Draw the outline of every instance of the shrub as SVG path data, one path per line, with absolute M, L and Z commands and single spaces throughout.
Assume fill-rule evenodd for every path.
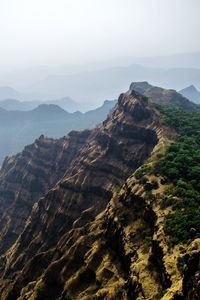
M 165 197 L 162 202 L 162 207 L 172 206 L 173 212 L 166 216 L 164 229 L 167 235 L 169 235 L 169 242 L 172 246 L 177 243 L 182 242 L 187 243 L 200 235 L 200 153 L 200 113 L 198 112 L 189 113 L 177 108 L 159 107 L 162 116 L 162 120 L 176 130 L 178 134 L 176 141 L 167 148 L 165 155 L 157 162 L 156 171 L 169 182 L 172 182 L 175 186 L 170 192 L 172 196 Z

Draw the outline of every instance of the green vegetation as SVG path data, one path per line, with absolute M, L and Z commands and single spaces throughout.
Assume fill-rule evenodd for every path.
M 138 171 L 137 169 L 134 175 L 137 180 L 138 178 L 138 180 L 142 178 L 143 176 L 144 178 L 144 170 L 141 168 L 143 167 L 139 168 Z
M 172 206 L 173 212 L 167 215 L 165 222 L 165 231 L 170 237 L 170 243 L 173 245 L 180 242 L 186 243 L 200 236 L 200 113 L 198 112 L 189 113 L 177 108 L 159 107 L 163 120 L 167 124 L 175 129 L 178 135 L 175 142 L 168 146 L 164 155 L 160 157 L 156 168 L 156 172 L 164 177 L 164 182 L 173 183 L 174 188 L 168 191 L 168 195 L 162 200 L 164 201 L 163 206 Z
M 134 175 L 136 179 L 141 180 L 150 169 L 150 166 L 146 164 L 143 165 L 135 171 Z

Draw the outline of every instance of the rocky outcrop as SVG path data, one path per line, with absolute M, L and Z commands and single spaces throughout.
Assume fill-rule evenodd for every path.
M 150 155 L 158 140 L 158 133 L 159 123 L 157 115 L 149 105 L 144 97 L 133 91 L 119 96 L 118 105 L 99 128 L 77 132 L 71 132 L 68 137 L 58 140 L 40 139 L 33 145 L 28 147 L 30 160 L 23 153 L 5 162 L 2 171 L 2 190 L 3 194 L 9 182 L 19 177 L 16 173 L 17 169 L 22 179 L 12 188 L 14 198 L 3 196 L 0 200 L 6 208 L 7 216 L 2 221 L 6 234 L 1 237 L 5 244 L 1 253 L 5 252 L 1 260 L 1 299 L 25 299 L 30 292 L 38 299 L 41 289 L 43 294 L 42 299 L 56 299 L 65 293 L 65 283 L 66 279 L 64 273 L 70 279 L 68 292 L 75 299 L 72 291 L 77 289 L 77 283 L 70 278 L 76 272 L 77 268 L 82 270 L 79 275 L 83 286 L 90 286 L 91 279 L 94 284 L 96 274 L 93 268 L 85 268 L 84 263 L 85 252 L 94 243 L 100 243 L 95 238 L 100 237 L 105 225 L 95 221 L 98 214 L 104 211 L 112 197 L 114 191 L 122 185 L 125 181 Z M 105 243 L 109 243 L 110 236 L 114 236 L 119 245 L 115 248 L 108 247 L 109 252 L 118 251 L 119 256 L 122 250 L 121 232 L 109 225 L 110 230 L 105 235 Z M 20 194 L 23 186 L 24 201 L 29 202 L 26 214 L 17 214 L 21 199 Z M 40 286 L 40 277 L 47 273 L 48 291 Z M 115 272 L 108 270 L 103 271 L 108 279 Z M 92 263 L 97 265 L 101 258 L 97 252 L 97 258 L 92 259 Z M 128 269 L 129 261 L 128 255 L 124 262 L 124 271 Z M 149 208 L 143 210 L 141 214 L 149 215 Z M 9 241 L 9 232 L 14 232 L 13 240 Z M 151 218 L 145 217 L 144 224 L 151 222 Z M 14 227 L 15 214 L 17 218 L 17 228 Z M 72 265 L 70 268 L 65 267 L 61 262 Z M 75 252 L 71 258 L 67 251 Z M 9 227 L 8 218 L 14 223 Z M 40 180 L 38 174 L 45 174 Z M 41 187 L 35 192 L 35 185 Z M 35 179 L 39 180 L 39 184 L 34 184 Z M 86 236 L 82 244 L 82 235 Z M 10 204 L 7 208 L 8 201 L 5 199 L 9 199 Z M 51 269 L 52 263 L 56 268 Z M 32 191 L 29 186 L 34 186 Z M 19 162 L 25 160 L 24 164 Z M 26 178 L 28 173 L 28 183 Z M 111 222 L 108 217 L 107 222 Z

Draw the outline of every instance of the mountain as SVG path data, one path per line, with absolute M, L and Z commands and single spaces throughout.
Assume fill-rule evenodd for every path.
M 2 99 L 0 102 L 0 107 L 6 109 L 4 110 L 9 110 L 16 111 L 14 110 L 26 111 L 31 110 L 42 104 L 54 104 L 59 106 L 68 112 L 74 112 L 78 110 L 78 105 L 75 101 L 68 97 L 65 97 L 57 100 L 43 101 L 37 101 L 39 100 L 31 101 L 21 101 L 14 99 L 9 99 L 6 97 L 5 96 L 3 101 Z
M 46 136 L 57 138 L 61 137 L 67 134 L 69 131 L 87 128 L 91 128 L 101 123 L 106 117 L 108 113 L 115 105 L 116 101 L 105 101 L 102 107 L 84 113 L 78 112 L 72 113 L 68 113 L 55 104 L 42 104 L 30 111 L 4 111 L 0 112 L 0 162 L 8 155 L 14 154 L 20 151 L 28 144 L 32 143 L 36 138 L 42 134 Z M 153 86 L 146 82 L 136 82 L 131 84 L 130 90 L 135 90 L 140 93 L 149 98 L 149 100 L 155 103 L 166 104 L 170 105 L 175 104 L 186 110 L 191 111 L 199 110 L 199 106 L 191 102 L 180 94 L 175 91 Z M 61 99 L 59 103 L 68 105 L 68 99 Z M 6 101 L 3 102 L 5 105 Z
M 1 300 L 41 299 L 45 300 L 86 299 L 198 299 L 199 284 L 200 234 L 199 213 L 199 170 L 193 166 L 199 158 L 199 141 L 200 123 L 199 112 L 190 113 L 175 106 L 162 105 L 158 108 L 144 96 L 131 89 L 127 93 L 121 94 L 115 107 L 101 126 L 91 130 L 73 131 L 63 138 L 55 140 L 41 137 L 17 155 L 6 159 L 0 171 L 0 220 L 1 228 L 0 286 Z
M 95 110 L 90 111 L 86 113 L 77 112 L 73 113 L 68 113 L 57 105 L 53 104 L 42 104 L 30 111 L 7 111 L 3 109 L 0 110 L 0 162 L 8 155 L 15 154 L 23 149 L 28 144 L 32 143 L 36 138 L 42 134 L 46 136 L 57 138 L 66 135 L 70 130 L 77 129 L 90 128 L 96 126 L 104 120 L 109 112 L 115 105 L 116 101 L 106 101 L 103 105 Z
M 196 102 L 194 103 L 200 104 L 200 91 L 198 91 L 194 85 L 191 85 L 187 87 L 188 88 L 183 89 L 180 91 L 178 92 L 181 94 L 186 97 L 191 101 Z
M 188 111 L 196 111 L 200 109 L 200 107 L 194 103 L 190 101 L 185 97 L 176 91 L 171 89 L 165 89 L 155 86 L 150 85 L 149 83 L 144 81 L 145 82 L 133 82 L 130 87 L 130 90 L 134 90 L 140 93 L 148 98 L 150 102 L 157 104 L 166 105 L 171 106 L 171 105 L 180 107 L 185 110 Z
M 23 230 L 26 239 L 23 246 L 27 245 L 31 253 L 43 252 L 55 246 L 65 232 L 81 227 L 89 221 L 94 219 L 101 210 L 105 208 L 112 195 L 112 190 L 120 186 L 123 182 L 149 155 L 157 141 L 157 137 L 153 127 L 157 124 L 150 110 L 143 101 L 139 101 L 133 94 L 130 98 L 124 96 L 120 97 L 118 106 L 101 127 L 91 130 L 87 130 L 80 132 L 71 132 L 69 136 L 56 142 L 56 147 L 59 151 L 54 152 L 51 140 L 42 138 L 27 148 L 17 157 L 8 158 L 3 165 L 0 177 L 4 178 L 1 190 L 1 207 L 5 213 L 1 225 L 4 233 L 1 237 L 2 253 L 7 249 L 8 242 L 13 243 L 22 231 L 33 204 L 34 205 L 32 218 L 35 228 L 30 241 L 30 227 Z M 33 192 L 42 193 L 44 176 L 37 176 L 44 173 L 49 174 L 49 181 L 54 183 L 50 170 L 44 170 L 43 163 L 47 164 L 48 169 L 52 164 L 53 175 L 60 172 L 61 181 L 57 180 L 58 184 L 54 184 L 53 188 L 47 192 L 44 201 L 45 217 L 38 204 L 34 204 L 34 197 L 26 197 L 30 186 Z M 9 204 L 3 196 L 7 197 L 5 191 L 6 186 L 12 187 L 12 183 L 15 177 L 20 179 L 17 190 L 13 191 Z M 20 292 L 10 289 L 11 285 L 8 289 L 9 297 L 17 298 Z M 27 210 L 19 214 L 20 201 L 23 207 L 24 200 L 26 204 Z M 29 177 L 22 173 L 25 165 L 29 166 Z M 19 267 L 24 259 L 21 247 L 20 262 L 15 261 Z M 7 223 L 11 213 L 16 221 Z M 19 193 L 22 185 L 28 190 Z M 46 158 L 41 162 L 39 152 Z M 45 222 L 44 233 L 40 230 Z M 50 187 L 46 181 L 46 192 Z M 27 248 L 27 259 L 30 254 Z M 48 213 L 53 213 L 52 218 Z M 31 241 L 33 246 L 28 246 Z M 6 291 L 1 294 L 6 296 Z M 58 155 L 57 160 L 54 153 Z M 112 121 L 115 115 L 115 122 Z M 14 217 L 17 212 L 18 217 Z M 41 265 L 38 260 L 37 265 Z M 15 269 L 14 265 L 10 268 Z M 29 225 L 32 226 L 32 220 Z M 17 164 L 17 168 L 13 167 Z
M 140 57 L 114 57 L 111 59 L 103 61 L 98 61 L 91 63 L 89 63 L 74 65 L 64 62 L 60 65 L 56 66 L 36 66 L 16 71 L 11 71 L 7 74 L 4 72 L 0 72 L 0 85 L 12 86 L 19 90 L 23 90 L 27 87 L 32 85 L 36 82 L 42 80 L 50 75 L 63 75 L 63 76 L 88 72 L 94 71 L 103 70 L 116 67 L 126 67 L 132 65 L 140 65 L 145 67 L 166 69 L 181 68 L 185 68 L 200 69 L 200 52 L 195 52 L 193 53 L 179 53 L 171 55 L 162 56 Z M 146 78 L 133 78 L 130 80 L 142 80 Z M 189 81 L 187 85 L 194 81 Z M 45 100 L 40 96 L 39 99 Z M 171 83 L 171 87 L 173 87 L 173 83 Z M 152 79 L 145 79 L 151 81 L 151 80 Z M 33 97 L 36 99 L 39 97 Z M 158 81 L 156 84 L 159 85 Z M 178 89 L 185 87 L 183 86 Z M 126 83 L 129 84 L 130 81 Z
M 178 60 L 178 56 L 169 57 L 169 62 L 175 62 L 167 65 L 168 58 L 166 56 L 166 63 L 159 64 L 159 61 L 165 61 L 165 58 L 127 58 L 97 64 L 81 66 L 71 66 L 60 68 L 55 68 L 49 73 L 41 72 L 41 76 L 36 76 L 37 80 L 20 88 L 17 96 L 4 95 L 3 99 L 17 99 L 21 101 L 31 101 L 39 100 L 43 102 L 49 99 L 51 103 L 55 104 L 55 99 L 59 99 L 68 96 L 76 100 L 79 105 L 89 102 L 90 106 L 84 105 L 84 111 L 91 109 L 91 105 L 99 105 L 103 99 L 116 99 L 119 93 L 126 90 L 128 84 L 133 81 L 139 81 L 144 80 L 152 83 L 153 85 L 180 90 L 192 83 L 196 86 L 200 88 L 200 70 L 197 65 L 193 66 L 193 55 L 189 55 L 183 56 L 179 56 L 180 60 Z M 65 106 L 59 105 L 67 111 L 72 112 L 78 109 L 71 110 Z M 15 86 L 13 82 L 8 81 L 11 86 Z M 176 59 L 180 63 L 175 63 Z M 185 57 L 185 65 L 181 63 L 184 62 Z
M 74 112 L 78 110 L 80 110 L 81 106 L 81 105 L 75 102 L 75 101 L 68 97 L 65 97 L 57 100 L 45 101 L 45 104 L 55 104 L 59 106 L 68 112 Z
M 79 73 L 68 75 L 51 75 L 27 88 L 27 92 L 36 92 L 46 94 L 50 94 L 55 98 L 59 98 L 68 95 L 80 102 L 93 102 L 95 98 L 96 103 L 106 98 L 115 99 L 120 92 L 124 90 L 125 92 L 128 82 L 144 80 L 148 81 L 157 86 L 162 86 L 166 88 L 172 88 L 179 90 L 193 82 L 195 85 L 200 86 L 200 69 L 188 68 L 178 68 L 168 69 L 148 67 L 134 64 L 133 65 L 122 67 L 115 67 L 98 70 Z

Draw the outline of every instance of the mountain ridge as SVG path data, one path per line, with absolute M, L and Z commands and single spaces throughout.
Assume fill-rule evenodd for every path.
M 71 158 L 71 167 L 68 168 L 61 181 L 50 191 L 46 194 L 46 198 L 41 199 L 38 204 L 33 206 L 32 216 L 30 225 L 33 221 L 41 233 L 39 222 L 43 220 L 42 214 L 39 218 L 40 211 L 44 204 L 47 214 L 54 208 L 54 223 L 51 219 L 44 221 L 49 223 L 47 232 L 41 238 L 37 233 L 35 236 L 35 246 L 31 245 L 29 256 L 32 252 L 31 248 L 34 248 L 33 252 L 41 251 L 45 251 L 49 246 L 53 246 L 66 230 L 72 228 L 72 225 L 77 228 L 83 225 L 87 215 L 87 221 L 94 218 L 106 205 L 112 194 L 111 189 L 118 186 L 127 176 L 134 169 L 147 157 L 157 140 L 156 134 L 153 128 L 154 120 L 151 112 L 143 100 L 138 101 L 136 96 L 133 92 L 131 96 L 121 95 L 119 99 L 118 106 L 107 119 L 100 128 L 98 128 L 80 133 L 72 132 L 69 135 L 69 139 L 73 138 L 77 139 L 81 135 L 85 136 L 86 141 L 80 150 L 80 157 Z M 10 261 L 13 271 L 21 265 L 24 258 L 17 255 L 20 260 L 13 259 L 10 251 L 7 257 L 7 262 Z M 30 229 L 27 223 L 28 227 L 23 231 L 22 236 L 18 239 L 24 239 L 25 237 L 29 240 Z M 17 254 L 21 247 L 19 242 L 17 247 L 13 245 Z M 69 204 L 62 201 L 63 197 L 70 200 Z M 57 231 L 57 236 L 52 236 L 56 225 Z M 43 239 L 43 244 L 37 242 L 38 237 Z M 54 205 L 55 201 L 48 201 L 53 198 L 56 199 L 57 209 Z M 10 272 L 6 266 L 5 276 Z M 69 220 L 65 223 L 62 223 L 65 218 Z M 133 118 L 135 126 L 131 125 Z M 112 149 L 115 144 L 115 154 Z M 83 182 L 79 188 L 78 182 Z M 117 120 L 113 124 L 113 117 Z M 76 211 L 72 209 L 76 204 Z M 47 239 L 50 234 L 51 240 Z M 45 244 L 44 239 L 46 239 L 46 246 Z M 130 131 L 132 127 L 133 133 Z M 99 173 L 96 174 L 97 169 Z M 95 200 L 95 207 L 93 197 Z
M 80 101 L 93 101 L 93 99 L 99 100 L 107 97 L 112 99 L 116 97 L 121 91 L 126 89 L 128 82 L 144 80 L 151 82 L 154 85 L 162 86 L 166 88 L 172 87 L 175 89 L 179 90 L 193 82 L 194 85 L 200 86 L 199 76 L 200 72 L 200 69 L 182 68 L 167 69 L 147 67 L 140 65 L 134 64 L 124 67 L 114 67 L 102 70 L 90 71 L 83 73 L 68 75 L 67 76 L 59 75 L 52 76 L 41 81 L 35 84 L 31 87 L 29 87 L 30 91 L 40 91 L 40 93 L 46 93 L 48 90 L 53 95 L 57 97 L 63 96 L 64 93 L 71 97 Z
M 177 176 L 178 169 L 182 173 L 182 165 L 186 159 L 177 155 L 182 152 L 183 137 L 179 140 L 179 129 L 183 131 L 186 137 L 191 129 L 186 118 L 187 115 L 199 133 L 199 112 L 194 115 L 177 107 L 177 102 L 169 108 L 169 99 L 161 89 L 155 95 L 155 102 L 133 90 L 133 85 L 128 92 L 120 95 L 117 105 L 110 113 L 102 125 L 92 130 L 74 131 L 62 139 L 54 140 L 47 139 L 43 136 L 20 154 L 11 158 L 7 158 L 0 173 L 0 201 L 6 214 L 0 225 L 4 228 L 1 233 L 1 239 L 7 245 L 13 230 L 15 234 L 11 244 L 1 250 L 0 271 L 1 300 L 20 300 L 31 299 L 35 300 L 96 299 L 158 299 L 167 300 L 198 299 L 199 279 L 200 240 L 198 236 L 198 228 L 190 228 L 189 235 L 194 238 L 185 243 L 175 240 L 170 241 L 170 227 L 166 228 L 166 222 L 173 211 L 176 222 L 176 205 L 178 205 L 178 213 L 184 214 L 184 210 L 179 208 L 186 203 L 173 194 L 175 182 L 168 180 Z M 39 166 L 43 169 L 42 163 L 45 163 L 47 173 L 60 177 L 48 178 L 52 183 L 52 187 L 47 183 L 46 189 L 38 200 L 29 196 L 29 210 L 32 204 L 32 211 L 18 217 L 17 224 L 21 228 L 17 232 L 11 213 L 16 213 L 22 197 L 32 193 L 29 186 L 38 172 L 34 172 Z M 15 192 L 12 210 L 8 210 L 10 204 L 6 201 L 6 189 L 16 178 L 21 179 L 26 177 L 17 175 L 26 171 L 29 164 L 30 180 L 22 194 L 19 194 L 23 181 L 12 188 Z M 165 167 L 166 152 L 170 159 L 166 161 L 173 165 L 177 158 L 181 159 L 176 171 Z M 43 187 L 43 175 L 36 186 L 40 194 Z M 176 182 L 183 189 L 188 174 L 184 174 L 183 180 Z M 192 159 L 196 158 L 198 153 L 189 150 L 187 144 L 183 146 L 188 150 Z M 193 128 L 189 138 L 195 137 L 198 143 L 199 139 Z M 161 97 L 160 101 L 166 105 L 158 107 L 157 97 Z M 190 184 L 198 189 L 198 182 L 193 180 Z M 156 89 L 150 86 L 151 94 Z M 194 142 L 190 145 L 199 148 Z M 12 166 L 18 164 L 18 169 Z M 179 116 L 181 123 L 177 122 Z M 56 146 L 56 151 L 51 150 Z M 197 175 L 198 170 L 194 169 Z M 145 87 L 149 87 L 145 82 Z
M 1 107 L 9 111 L 17 110 L 22 111 L 26 111 L 31 110 L 35 108 L 40 105 L 44 104 L 48 105 L 52 104 L 60 106 L 63 109 L 67 111 L 72 113 L 77 110 L 78 110 L 78 104 L 70 98 L 69 97 L 65 97 L 57 100 L 45 101 L 37 101 L 39 100 L 31 101 L 20 101 L 16 99 L 10 99 L 6 98 L 5 100 L 1 100 L 0 103 L 0 107 Z
M 130 90 L 134 90 L 140 93 L 148 98 L 151 103 L 168 106 L 174 105 L 172 106 L 177 106 L 183 109 L 184 110 L 192 112 L 193 111 L 198 111 L 200 108 L 198 105 L 192 102 L 175 90 L 173 89 L 166 89 L 155 86 L 152 85 L 145 81 L 141 81 L 143 82 L 133 82 L 130 86 Z
M 46 136 L 57 138 L 66 135 L 71 129 L 79 129 L 95 127 L 104 120 L 109 112 L 114 106 L 116 101 L 106 101 L 101 107 L 84 113 L 79 112 L 69 113 L 58 106 L 54 104 L 42 104 L 37 108 L 30 111 L 8 111 L 1 109 L 0 114 L 0 161 L 6 157 L 4 156 L 14 154 L 22 150 L 24 146 L 33 142 L 36 138 L 42 134 Z

